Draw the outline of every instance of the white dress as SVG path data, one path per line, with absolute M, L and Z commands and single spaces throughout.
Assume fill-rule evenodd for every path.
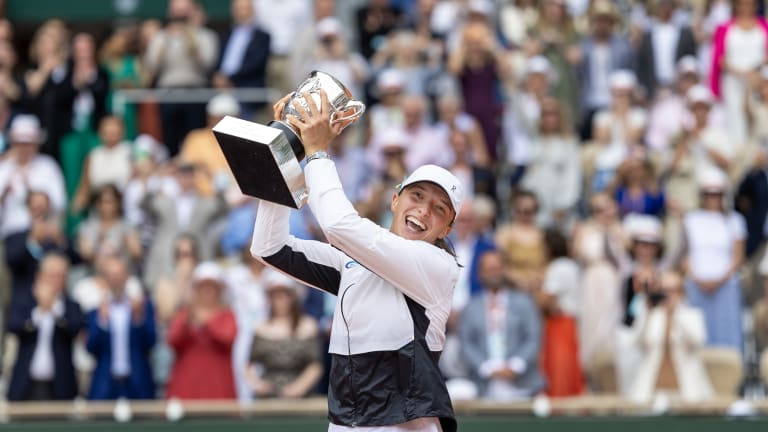
M 732 25 L 727 31 L 725 43 L 725 60 L 729 68 L 744 71 L 753 71 L 766 62 L 766 35 L 760 25 L 748 30 L 743 29 L 736 25 Z M 734 75 L 725 73 L 722 77 L 722 96 L 726 112 L 727 129 L 733 139 L 740 145 L 746 140 L 748 133 L 747 129 L 746 114 L 744 110 L 745 102 L 744 96 L 747 90 L 747 84 Z

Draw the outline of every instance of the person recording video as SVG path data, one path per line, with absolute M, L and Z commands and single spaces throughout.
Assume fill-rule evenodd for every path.
M 643 280 L 645 304 L 632 326 L 633 340 L 642 357 L 630 388 L 629 398 L 637 402 L 647 402 L 661 394 L 688 402 L 705 400 L 713 397 L 713 390 L 700 353 L 706 339 L 706 329 L 702 312 L 698 309 L 686 304 L 682 276 L 675 272 L 666 272 L 659 275 L 651 275 Z

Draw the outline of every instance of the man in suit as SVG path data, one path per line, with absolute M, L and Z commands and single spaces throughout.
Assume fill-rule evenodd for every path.
M 28 192 L 26 202 L 30 220 L 30 227 L 13 233 L 4 238 L 5 260 L 11 275 L 11 304 L 30 304 L 33 300 L 32 286 L 37 272 L 39 263 L 46 252 L 54 250 L 63 250 L 66 246 L 66 241 L 60 227 L 51 209 L 51 203 L 47 192 L 37 190 Z
M 541 325 L 537 307 L 528 294 L 510 288 L 505 280 L 501 253 L 494 250 L 483 253 L 479 262 L 480 279 L 483 285 L 483 293 L 471 299 L 463 312 L 459 326 L 459 334 L 462 353 L 469 370 L 470 378 L 476 383 L 480 396 L 497 400 L 513 400 L 531 397 L 544 388 L 544 381 L 538 366 L 538 357 L 540 349 Z
M 676 5 L 675 0 L 656 0 L 652 3 L 654 18 L 649 27 L 642 38 L 638 53 L 636 72 L 640 83 L 644 89 L 648 101 L 653 100 L 658 87 L 670 87 L 674 84 L 676 77 L 676 63 L 685 56 L 695 56 L 697 48 L 692 31 L 689 27 L 680 27 L 672 20 Z
M 8 399 L 12 401 L 37 400 L 62 400 L 73 399 L 77 394 L 77 387 L 72 359 L 72 351 L 73 341 L 84 325 L 84 318 L 78 305 L 64 295 L 69 263 L 66 257 L 52 252 L 41 259 L 39 270 L 35 277 L 33 290 L 34 300 L 29 303 L 18 304 L 9 309 L 8 330 L 18 338 L 19 348 L 8 391 Z
M 270 35 L 256 26 L 253 0 L 231 0 L 231 13 L 233 20 L 233 27 L 221 37 L 221 45 L 222 49 L 216 72 L 213 77 L 213 85 L 218 88 L 227 89 L 235 87 L 264 87 L 266 83 L 267 64 L 270 52 Z M 252 114 L 256 106 L 252 104 L 244 104 L 248 114 Z
M 612 72 L 624 69 L 633 69 L 634 59 L 634 53 L 628 39 L 616 30 L 621 18 L 614 3 L 609 0 L 594 0 L 590 7 L 590 24 L 591 34 L 585 37 L 580 44 L 581 57 L 577 67 L 577 72 L 581 94 L 580 108 L 582 113 L 580 133 L 582 140 L 592 139 L 592 118 L 597 111 L 608 107 L 611 101 L 609 77 Z
M 88 351 L 96 358 L 96 365 L 93 375 L 88 399 L 99 400 L 123 398 L 136 399 L 151 399 L 155 397 L 155 388 L 149 360 L 150 352 L 156 341 L 155 319 L 152 304 L 144 296 L 131 298 L 126 294 L 126 285 L 129 275 L 127 262 L 117 256 L 105 257 L 102 267 L 102 278 L 109 291 L 107 298 L 98 309 L 92 311 L 88 318 L 88 336 L 86 344 Z

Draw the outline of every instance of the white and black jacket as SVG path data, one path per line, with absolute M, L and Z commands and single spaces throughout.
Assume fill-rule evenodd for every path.
M 268 202 L 261 202 L 256 220 L 251 253 L 273 267 L 309 285 L 338 296 L 333 319 L 329 351 L 332 357 L 328 398 L 330 422 L 348 426 L 381 426 L 394 425 L 425 417 L 438 417 L 444 432 L 454 432 L 456 427 L 452 406 L 437 363 L 445 341 L 445 327 L 451 307 L 452 295 L 459 271 L 455 257 L 425 241 L 407 240 L 358 215 L 343 192 L 333 161 L 319 158 L 307 164 L 304 171 L 311 209 L 330 244 L 317 241 L 300 240 L 289 234 L 289 208 Z

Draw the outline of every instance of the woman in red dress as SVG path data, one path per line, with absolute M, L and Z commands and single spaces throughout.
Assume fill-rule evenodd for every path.
M 232 367 L 231 353 L 237 330 L 236 320 L 232 311 L 224 302 L 225 281 L 223 271 L 216 263 L 204 262 L 197 266 L 193 275 L 191 298 L 189 304 L 178 311 L 172 319 L 168 334 L 168 343 L 174 351 L 176 356 L 166 393 L 167 398 L 192 399 L 234 399 L 236 395 Z

